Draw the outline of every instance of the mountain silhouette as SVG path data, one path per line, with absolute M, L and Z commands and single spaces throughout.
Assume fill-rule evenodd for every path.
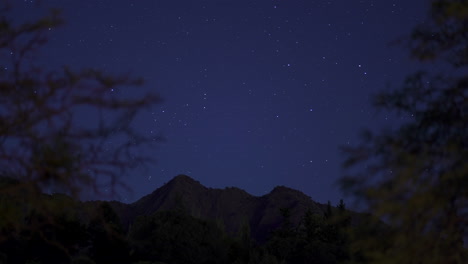
M 346 210 L 343 202 L 337 207 L 317 203 L 302 192 L 283 186 L 276 186 L 268 195 L 254 196 L 239 188 L 229 187 L 222 189 L 205 187 L 199 182 L 185 175 L 179 175 L 153 192 L 130 204 L 114 201 L 92 201 L 82 202 L 64 194 L 42 194 L 36 210 L 32 210 L 24 215 L 25 223 L 37 224 L 31 229 L 29 224 L 12 235 L 2 233 L 4 240 L 0 240 L 0 259 L 12 259 L 8 263 L 26 263 L 28 258 L 43 259 L 42 263 L 68 263 L 70 258 L 80 258 L 98 263 L 136 263 L 141 260 L 157 263 L 341 263 L 350 257 L 347 230 L 358 231 L 373 219 L 368 216 Z M 25 209 L 32 206 L 22 198 L 23 192 L 13 192 L 14 196 L 6 193 L 10 202 Z M 0 188 L 17 188 L 20 182 L 0 178 Z M 386 226 L 373 226 L 372 232 L 388 234 Z M 64 244 L 70 253 L 61 253 Z M 61 248 L 51 247 L 50 240 Z
M 159 211 L 182 211 L 195 217 L 216 222 L 222 224 L 227 232 L 231 234 L 236 234 L 242 226 L 248 223 L 250 228 L 252 237 L 259 243 L 265 242 L 270 233 L 281 225 L 283 218 L 279 209 L 287 208 L 291 215 L 290 220 L 292 224 L 298 225 L 307 210 L 317 214 L 324 214 L 325 205 L 314 202 L 310 197 L 299 191 L 283 186 L 277 186 L 268 194 L 261 196 L 254 196 L 241 189 L 234 187 L 228 187 L 223 189 L 209 188 L 204 186 L 199 182 L 186 175 L 178 175 L 161 187 L 131 204 L 126 204 L 118 202 L 111 202 L 112 206 L 121 219 L 124 226 L 128 228 L 137 216 L 154 214 Z

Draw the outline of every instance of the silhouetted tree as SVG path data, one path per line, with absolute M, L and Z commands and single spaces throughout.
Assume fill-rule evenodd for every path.
M 132 250 L 132 258 L 139 261 L 160 261 L 168 263 L 227 263 L 229 245 L 225 239 L 224 233 L 213 223 L 192 217 L 191 215 L 174 212 L 158 212 L 151 216 L 139 216 L 133 224 L 129 232 L 129 238 Z
M 0 176 L 15 180 L 15 184 L 0 185 L 0 240 L 5 239 L 2 235 L 14 233 L 24 229 L 24 218 L 32 209 L 45 215 L 63 209 L 42 199 L 43 193 L 63 192 L 75 198 L 80 196 L 83 190 L 101 193 L 105 188 L 113 195 L 119 188 L 124 187 L 120 177 L 133 168 L 151 160 L 142 154 L 141 148 L 157 139 L 143 135 L 131 125 L 132 120 L 143 110 L 152 106 L 161 100 L 157 95 L 150 93 L 145 94 L 136 89 L 142 85 L 142 80 L 125 75 L 112 75 L 96 69 L 88 69 L 76 70 L 72 67 L 66 66 L 60 69 L 50 71 L 44 63 L 35 59 L 38 51 L 46 42 L 51 29 L 64 24 L 59 11 L 53 10 L 42 18 L 32 21 L 22 21 L 20 17 L 12 15 L 13 1 L 0 1 Z
M 463 244 L 468 237 L 468 78 L 467 70 L 468 62 L 468 2 L 464 0 L 438 0 L 431 3 L 429 20 L 414 29 L 407 42 L 413 57 L 423 61 L 429 60 L 446 70 L 441 72 L 421 71 L 408 77 L 402 88 L 392 91 L 383 92 L 375 97 L 376 106 L 383 109 L 394 111 L 407 118 L 399 127 L 376 135 L 366 131 L 363 143 L 357 147 L 343 148 L 347 156 L 344 166 L 349 169 L 350 174 L 341 180 L 343 189 L 352 192 L 368 207 L 369 211 L 390 225 L 390 231 L 383 237 L 373 236 L 370 232 L 357 241 L 353 248 L 360 248 L 364 256 L 372 263 L 468 263 L 467 249 Z
M 333 211 L 332 206 L 330 201 L 328 201 L 327 204 L 327 206 L 324 214 L 325 218 L 330 219 L 333 215 Z
M 338 206 L 337 204 L 337 208 L 338 208 L 340 212 L 344 212 L 346 210 L 346 206 L 343 200 L 344 199 L 340 199 Z
M 240 228 L 239 228 L 237 236 L 233 239 L 231 244 L 229 253 L 230 261 L 236 263 L 234 262 L 248 263 L 250 258 L 251 258 L 253 242 L 251 237 L 251 233 L 250 224 L 248 219 L 244 219 L 244 220 Z
M 291 212 L 290 208 L 280 208 L 279 210 L 282 217 L 283 217 L 283 221 L 281 225 L 278 229 L 273 231 L 271 237 L 268 239 L 267 246 L 269 253 L 276 257 L 280 262 L 288 262 L 292 258 L 295 253 L 296 248 L 298 241 L 298 234 L 296 228 L 292 224 L 290 219 L 291 217 Z
M 93 213 L 93 217 L 88 226 L 87 230 L 91 239 L 91 244 L 89 248 L 89 255 L 97 264 L 112 263 L 130 263 L 130 248 L 127 241 L 126 236 L 121 225 L 119 218 L 111 206 L 108 202 L 102 202 Z

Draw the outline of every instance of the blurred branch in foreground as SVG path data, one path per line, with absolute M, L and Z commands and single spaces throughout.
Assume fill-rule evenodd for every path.
M 95 69 L 76 70 L 66 66 L 58 70 L 48 71 L 35 56 L 41 47 L 47 43 L 47 37 L 51 29 L 63 25 L 63 20 L 57 10 L 51 10 L 49 14 L 32 22 L 19 22 L 12 17 L 13 7 L 6 1 L 0 5 L 0 174 L 1 178 L 0 191 L 0 236 L 25 225 L 27 216 L 34 212 L 40 212 L 45 216 L 57 209 L 57 204 L 44 198 L 44 193 L 52 194 L 58 192 L 78 198 L 85 192 L 102 193 L 103 188 L 108 188 L 110 194 L 115 194 L 121 188 L 127 188 L 120 178 L 131 170 L 152 160 L 142 151 L 158 141 L 159 137 L 148 137 L 132 127 L 132 121 L 144 110 L 149 109 L 161 100 L 157 94 L 141 92 L 142 80 L 125 75 L 111 75 Z
M 377 236 L 370 231 L 361 233 L 353 247 L 358 252 L 370 263 L 468 263 L 467 241 L 468 237 L 468 74 L 468 2 L 457 0 L 441 0 L 432 2 L 428 21 L 414 29 L 407 43 L 413 57 L 421 61 L 437 63 L 449 71 L 445 72 L 420 72 L 410 75 L 400 89 L 383 92 L 375 97 L 375 103 L 378 108 L 394 111 L 403 116 L 410 117 L 397 128 L 374 135 L 366 131 L 363 143 L 355 147 L 343 148 L 346 158 L 344 166 L 349 174 L 341 179 L 342 188 L 356 196 L 369 211 L 383 221 L 389 224 L 389 232 L 384 236 Z

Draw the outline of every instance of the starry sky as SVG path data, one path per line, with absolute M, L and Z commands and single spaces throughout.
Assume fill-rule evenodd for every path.
M 129 72 L 146 80 L 143 90 L 159 93 L 165 101 L 135 120 L 134 126 L 144 134 L 162 134 L 166 139 L 148 153 L 158 161 L 146 170 L 138 171 L 124 180 L 134 191 L 122 196 L 121 201 L 131 202 L 151 192 L 178 174 L 187 174 L 208 187 L 219 188 L 236 186 L 254 195 L 266 194 L 279 184 L 302 191 L 316 201 L 337 203 L 343 196 L 336 183 L 343 171 L 341 165 L 343 158 L 338 146 L 358 143 L 361 128 L 379 129 L 397 125 L 400 119 L 386 112 L 377 112 L 371 105 L 370 96 L 384 89 L 397 88 L 406 75 L 418 69 L 418 64 L 410 59 L 405 48 L 390 43 L 407 34 L 426 17 L 427 0 L 167 0 L 43 0 L 39 9 L 34 1 L 28 0 L 20 4 L 23 17 L 38 15 L 43 8 L 57 7 L 62 9 L 66 25 L 52 30 L 48 44 L 42 51 L 41 58 L 52 68 L 67 64 L 78 68 L 90 66 L 114 73 Z

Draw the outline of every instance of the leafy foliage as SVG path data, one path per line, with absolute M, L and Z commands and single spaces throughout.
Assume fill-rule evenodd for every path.
M 46 44 L 50 29 L 60 26 L 64 23 L 59 11 L 53 10 L 43 17 L 33 21 L 21 21 L 20 17 L 11 15 L 14 4 L 8 1 L 1 1 L 0 7 L 0 175 L 3 181 L 0 185 L 0 241 L 21 234 L 25 229 L 41 237 L 47 237 L 43 232 L 49 224 L 53 224 L 53 217 L 47 217 L 66 209 L 64 204 L 43 199 L 43 193 L 65 193 L 75 198 L 81 197 L 83 191 L 101 193 L 105 187 L 112 195 L 125 186 L 120 179 L 134 167 L 143 165 L 152 159 L 142 155 L 142 147 L 148 146 L 157 139 L 145 136 L 133 128 L 131 122 L 142 111 L 159 102 L 160 98 L 155 93 L 141 94 L 134 91 L 125 94 L 125 90 L 139 88 L 142 84 L 142 80 L 125 75 L 113 75 L 93 68 L 76 70 L 69 66 L 54 70 L 50 70 L 39 62 L 36 57 L 42 46 Z M 31 215 L 41 215 L 41 221 L 34 220 L 37 225 L 30 225 Z
M 74 70 L 67 65 L 61 69 L 48 71 L 33 56 L 46 42 L 49 29 L 61 25 L 63 21 L 57 11 L 53 11 L 47 16 L 37 21 L 16 25 L 8 15 L 10 8 L 2 5 L 0 16 L 0 52 L 4 55 L 1 60 L 0 85 L 0 164 L 3 174 L 37 184 L 48 191 L 61 191 L 77 197 L 85 186 L 99 192 L 99 184 L 106 184 L 112 188 L 119 182 L 118 177 L 133 167 L 149 159 L 134 150 L 155 139 L 146 137 L 131 127 L 131 122 L 138 113 L 160 101 L 159 97 L 154 94 L 137 95 L 135 91 L 121 95 L 130 87 L 135 89 L 142 85 L 142 80 L 123 75 L 115 76 L 96 69 Z M 109 139 L 114 139 L 113 147 L 109 147 Z
M 133 168 L 151 160 L 137 152 L 143 146 L 150 146 L 155 139 L 145 137 L 132 127 L 131 122 L 141 111 L 161 101 L 156 94 L 124 95 L 118 92 L 140 87 L 143 81 L 124 75 L 112 75 L 96 69 L 75 70 L 68 66 L 55 70 L 47 70 L 35 56 L 47 41 L 48 31 L 65 23 L 57 10 L 52 10 L 48 15 L 31 22 L 19 21 L 18 17 L 10 16 L 13 6 L 7 1 L 1 1 L 0 6 L 0 201 L 0 263 L 110 263 L 129 263 L 129 252 L 123 230 L 116 221 L 117 217 L 107 204 L 99 210 L 105 212 L 103 217 L 94 211 L 94 218 L 87 224 L 80 215 L 84 212 L 73 198 L 78 198 L 84 190 L 99 192 L 106 186 L 114 195 L 117 189 L 124 186 L 119 178 Z M 65 193 L 73 197 L 59 195 L 45 195 L 58 192 Z M 110 147 L 109 140 L 114 141 Z
M 367 259 L 374 263 L 466 263 L 468 257 L 464 242 L 468 237 L 468 156 L 468 77 L 466 70 L 468 59 L 468 5 L 467 1 L 449 0 L 432 1 L 429 21 L 416 28 L 408 41 L 408 45 L 413 56 L 422 61 L 433 60 L 441 65 L 446 61 L 452 67 L 448 73 L 418 72 L 409 76 L 401 89 L 380 93 L 375 98 L 376 106 L 412 118 L 394 130 L 384 131 L 377 135 L 367 132 L 361 145 L 349 148 L 344 148 L 347 158 L 344 164 L 351 174 L 341 180 L 342 188 L 354 194 L 368 207 L 369 211 L 389 224 L 393 231 L 380 238 L 375 237 L 371 232 L 372 228 L 356 243 L 355 248 L 360 248 Z

